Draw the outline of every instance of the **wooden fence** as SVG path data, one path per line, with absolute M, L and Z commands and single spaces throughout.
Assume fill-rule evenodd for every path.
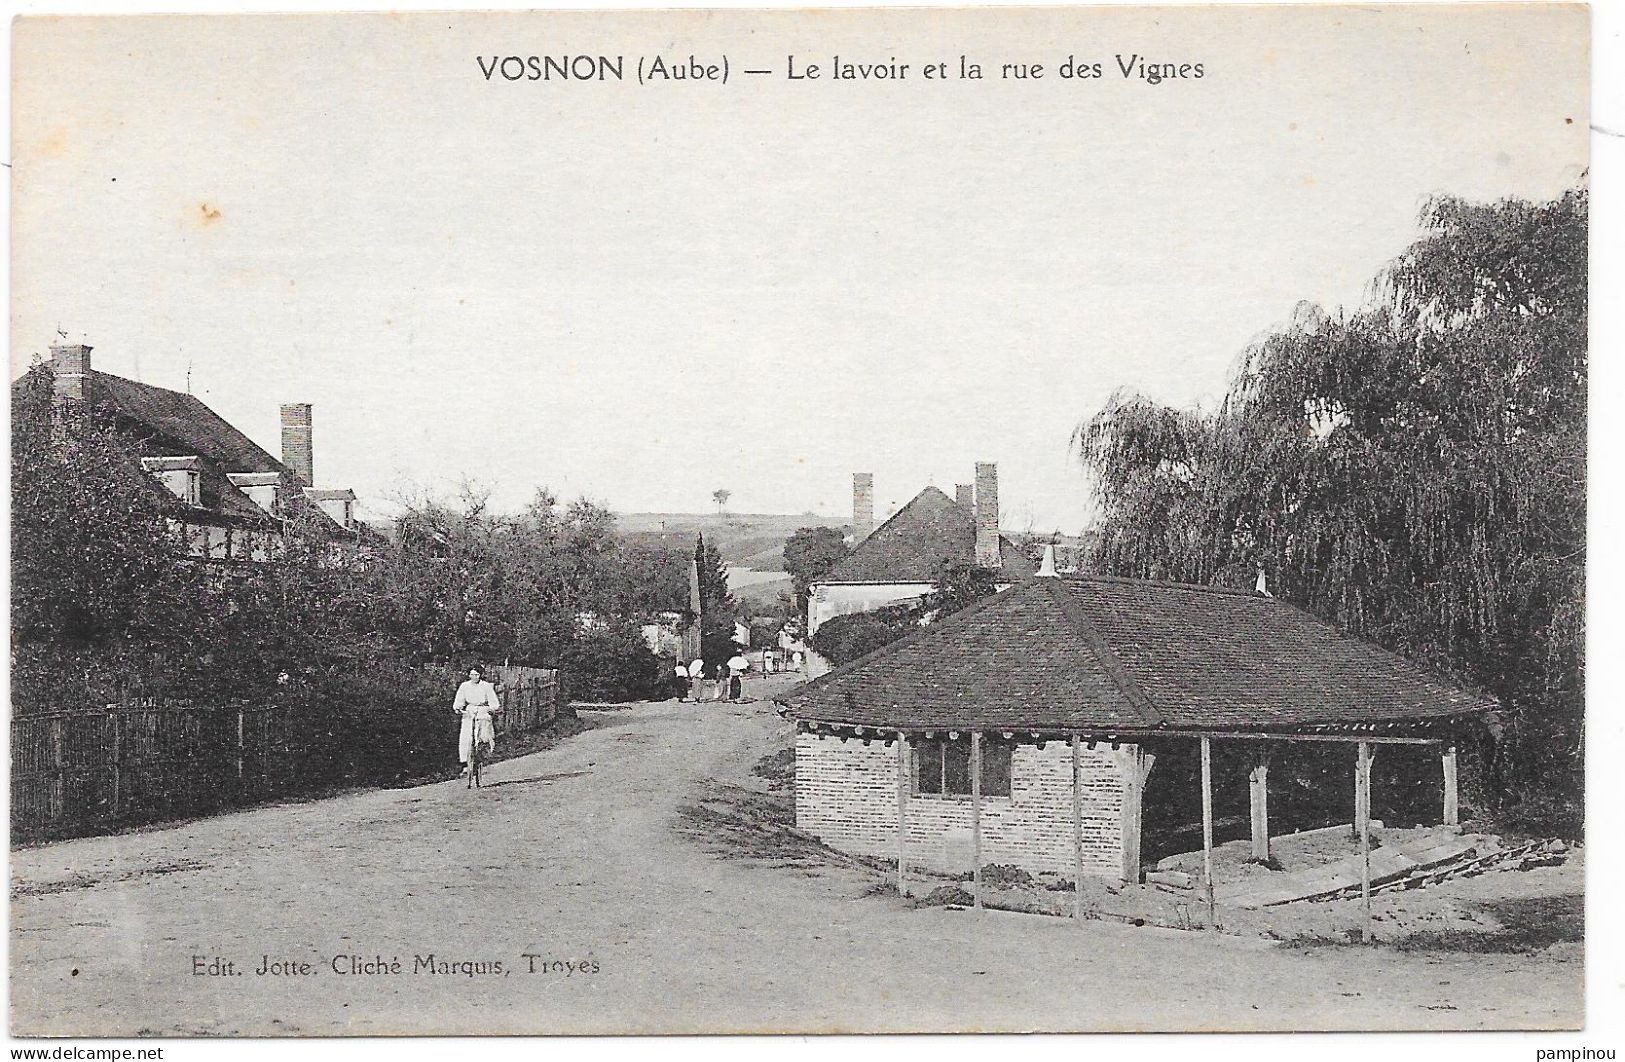
M 11 817 L 14 839 L 100 831 L 120 824 L 207 813 L 273 796 L 288 774 L 277 761 L 290 753 L 277 714 L 266 705 L 201 706 L 144 701 L 96 712 L 61 711 L 15 718 L 11 721 Z
M 328 739 L 303 733 L 292 712 L 265 704 L 196 705 L 152 698 L 111 706 L 101 711 L 60 711 L 14 716 L 11 721 L 11 823 L 14 842 L 112 831 L 122 826 L 212 813 L 293 793 L 300 786 L 320 782 L 319 772 L 302 769 L 325 750 L 307 744 Z M 558 671 L 513 666 L 497 668 L 493 680 L 501 683 L 504 711 L 496 718 L 499 734 L 521 734 L 548 726 L 563 712 Z M 437 762 L 423 763 L 425 774 L 445 766 Z
M 542 669 L 513 665 L 496 666 L 490 678 L 499 688 L 503 711 L 495 717 L 494 728 L 498 735 L 523 734 L 548 726 L 569 708 L 562 701 L 559 670 Z

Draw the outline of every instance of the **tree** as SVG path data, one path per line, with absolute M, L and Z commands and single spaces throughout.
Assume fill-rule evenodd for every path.
M 787 539 L 783 548 L 784 568 L 791 577 L 797 610 L 805 615 L 811 585 L 830 571 L 849 553 L 843 534 L 836 528 L 816 526 L 799 528 Z
M 953 561 L 945 561 L 938 569 L 932 592 L 922 601 L 923 613 L 933 621 L 942 617 L 953 614 L 997 592 L 998 573 L 993 570 Z
M 738 616 L 738 607 L 728 587 L 726 571 L 720 552 L 714 547 L 707 545 L 702 534 L 697 537 L 694 559 L 698 569 L 702 614 L 701 640 L 702 644 L 702 657 L 708 664 L 717 664 L 732 656 L 734 649 L 734 624 Z
M 1210 410 L 1175 410 L 1123 393 L 1077 431 L 1073 442 L 1091 478 L 1098 516 L 1088 536 L 1090 566 L 1114 574 L 1250 586 L 1258 568 L 1268 570 L 1274 591 L 1361 635 L 1459 676 L 1500 698 L 1504 728 L 1485 779 L 1500 796 L 1559 795 L 1577 808 L 1581 785 L 1584 637 L 1587 192 L 1576 189 L 1551 202 L 1475 204 L 1447 197 L 1428 203 L 1421 216 L 1424 235 L 1382 272 L 1365 306 L 1337 314 L 1301 304 L 1288 327 L 1262 338 L 1245 353 L 1222 404 Z
M 170 508 L 134 458 L 133 441 L 120 434 L 112 419 L 93 409 L 77 408 L 60 415 L 55 407 L 49 374 L 36 371 L 26 375 L 14 392 L 12 427 L 12 619 L 14 701 L 21 706 L 38 702 L 39 696 L 69 708 L 76 699 L 105 703 L 123 675 L 147 674 L 155 657 L 176 646 L 204 643 L 227 610 L 227 598 L 200 565 L 176 562 L 182 546 L 165 521 Z
M 724 489 L 719 489 L 712 492 L 712 498 L 719 510 L 719 514 L 724 511 L 728 501 L 731 497 L 731 491 Z
M 664 697 L 671 693 L 670 668 L 648 648 L 637 625 L 629 620 L 619 620 L 604 628 L 584 631 L 573 640 L 561 659 L 573 696 L 592 701 L 617 702 Z

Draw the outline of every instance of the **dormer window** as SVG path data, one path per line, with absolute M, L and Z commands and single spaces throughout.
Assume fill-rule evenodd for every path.
M 172 493 L 185 504 L 191 506 L 201 506 L 201 465 L 197 456 L 167 457 L 145 457 L 141 459 L 143 468 L 157 479 Z
M 237 473 L 227 473 L 231 484 L 266 513 L 275 515 L 278 491 L 282 476 L 275 472 L 263 472 Z
M 319 507 L 328 517 L 346 529 L 354 529 L 354 505 L 357 498 L 351 490 L 316 489 L 306 487 L 304 491 L 305 497 Z

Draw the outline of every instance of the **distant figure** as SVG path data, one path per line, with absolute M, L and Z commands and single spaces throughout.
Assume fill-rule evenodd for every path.
M 703 659 L 696 657 L 689 666 L 689 678 L 692 689 L 691 695 L 694 703 L 701 703 L 704 687 L 704 664 Z
M 683 664 L 679 662 L 674 669 L 674 673 L 681 686 L 678 699 L 680 703 L 686 699 L 685 694 L 687 693 L 689 682 L 689 672 L 687 667 Z
M 468 772 L 468 763 L 473 741 L 479 741 L 490 755 L 494 750 L 494 736 L 493 715 L 502 710 L 497 692 L 492 683 L 484 680 L 482 669 L 477 665 L 470 668 L 467 679 L 457 689 L 453 710 L 462 716 L 458 747 L 458 752 L 464 774 Z
M 743 691 L 743 676 L 749 668 L 749 661 L 742 652 L 738 652 L 728 661 L 729 677 L 729 700 L 737 702 L 741 699 Z
M 717 702 L 725 699 L 727 691 L 727 676 L 728 670 L 725 664 L 719 662 L 714 668 L 714 691 L 712 699 Z

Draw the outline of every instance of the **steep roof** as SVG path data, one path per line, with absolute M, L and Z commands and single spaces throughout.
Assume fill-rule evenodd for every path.
M 269 473 L 288 475 L 285 466 L 195 396 L 93 370 L 86 377 L 86 401 L 113 414 L 122 429 L 139 438 L 143 457 L 168 456 L 198 458 L 201 510 L 232 523 L 271 527 L 273 519 L 229 480 L 228 473 Z M 343 532 L 343 527 L 295 489 L 283 493 L 283 503 L 290 512 L 310 513 L 332 532 Z M 149 476 L 144 478 L 166 504 L 174 504 L 174 496 Z M 40 365 L 12 384 L 15 389 L 36 372 L 48 379 L 52 369 Z
M 87 399 L 111 411 L 150 434 L 152 447 L 170 450 L 177 454 L 196 455 L 220 466 L 221 472 L 284 472 L 282 464 L 194 396 L 138 382 L 94 370 L 89 374 Z
M 921 631 L 786 692 L 778 699 L 795 718 L 875 727 L 1051 729 L 1122 733 L 1177 729 L 1279 730 L 1425 722 L 1494 708 L 1494 699 L 1459 687 L 1396 654 L 1343 633 L 1291 604 L 1258 594 L 1182 584 L 1092 577 L 1031 579 Z
M 969 565 L 974 562 L 976 534 L 973 514 L 933 485 L 924 489 L 855 547 L 848 556 L 817 583 L 867 582 L 934 582 L 946 561 Z M 1001 536 L 1002 570 L 1014 579 L 1032 574 L 1033 564 L 1011 543 Z

